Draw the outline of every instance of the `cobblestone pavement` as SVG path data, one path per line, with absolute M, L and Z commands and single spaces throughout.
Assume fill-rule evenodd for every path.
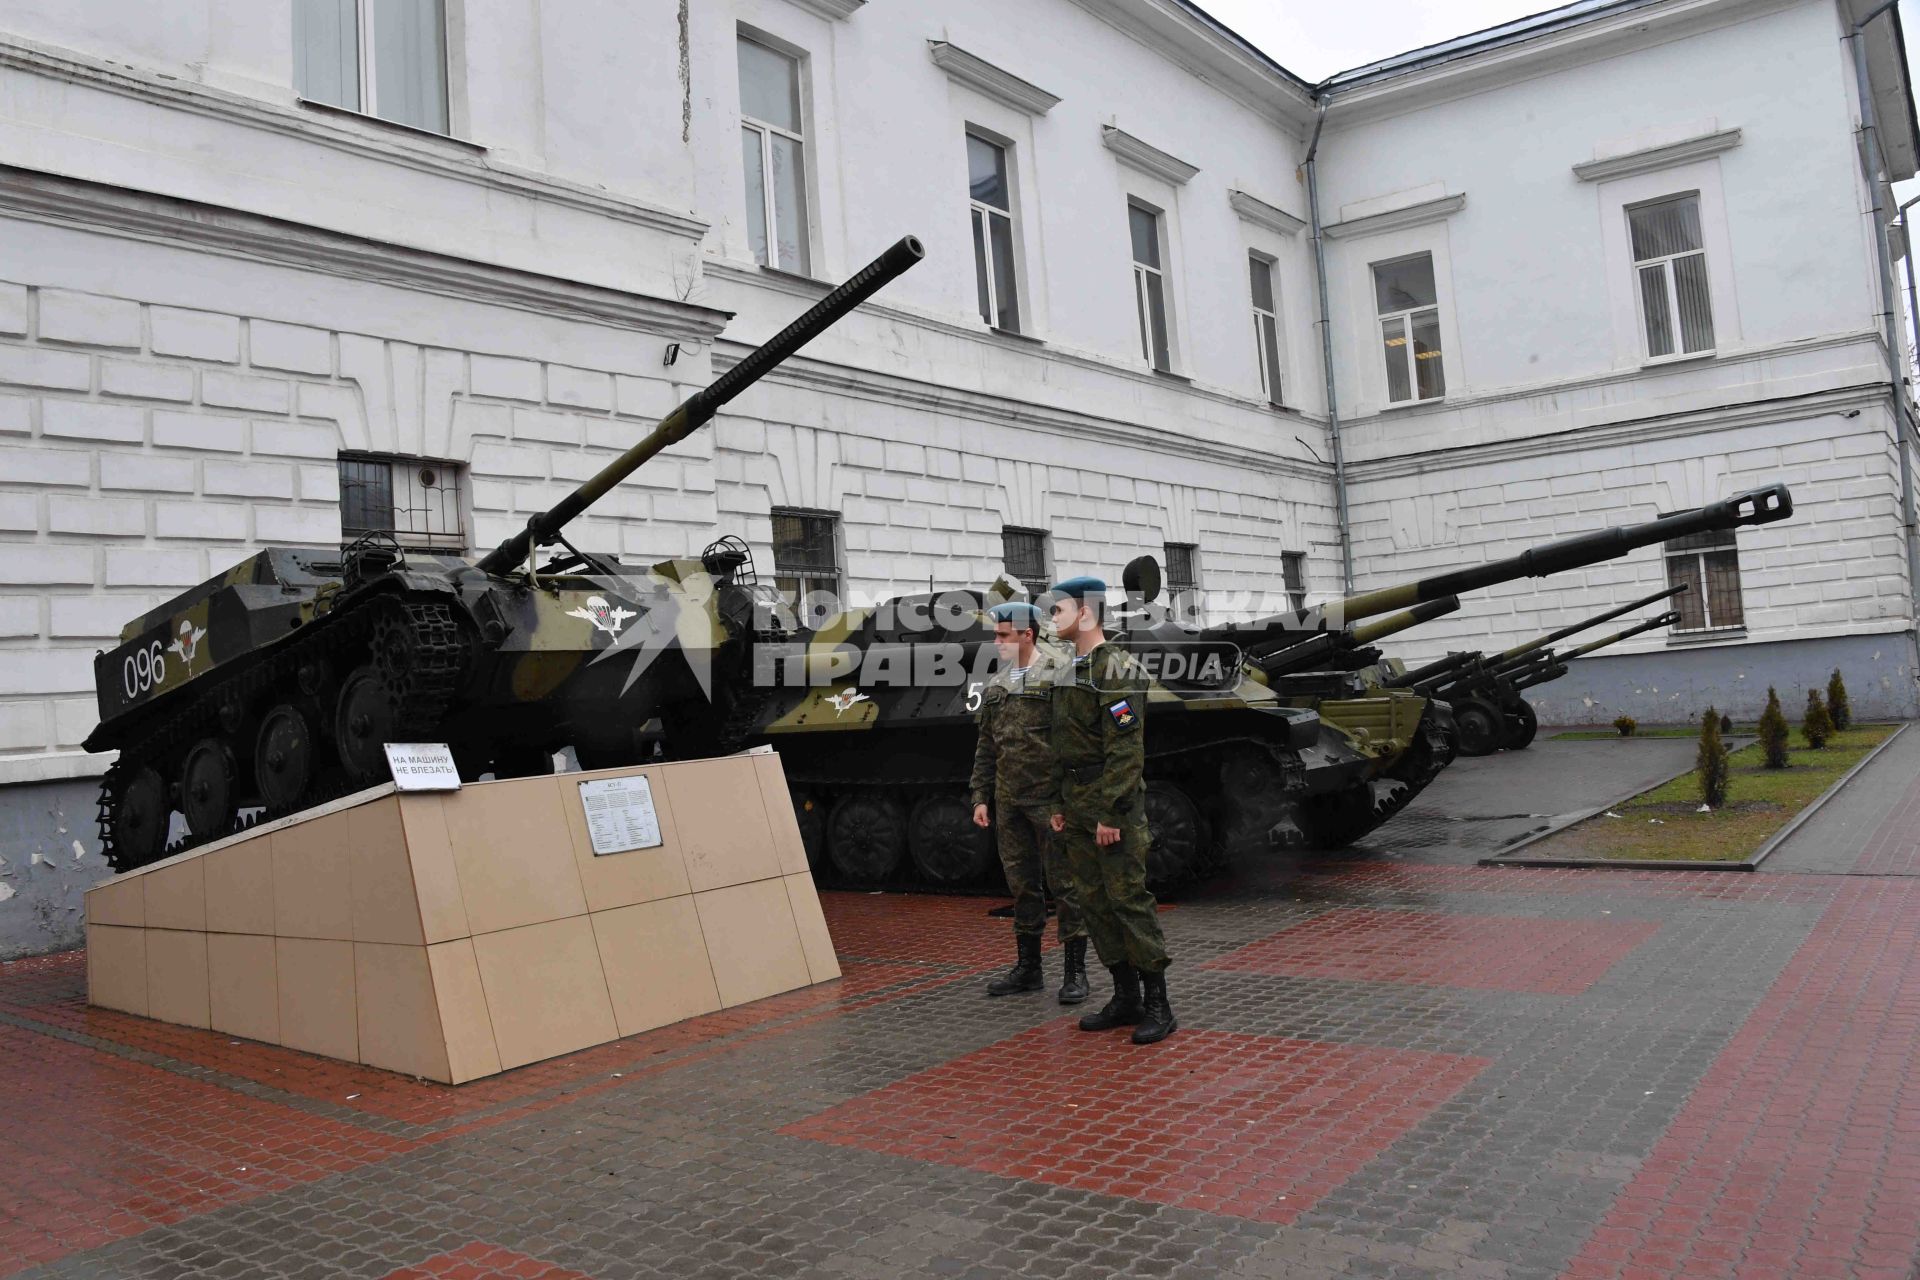
M 1760 874 L 1478 868 L 1381 839 L 1350 861 L 1256 865 L 1165 910 L 1180 1032 L 1153 1048 L 1077 1031 L 1049 995 L 986 1000 L 982 976 L 1010 960 L 1009 927 L 980 899 L 825 894 L 845 979 L 454 1089 L 84 1007 L 77 953 L 0 965 L 0 1275 L 579 1279 L 654 1276 L 896 1276 L 1911 1277 L 1920 1238 L 1920 744 L 1899 743 L 1818 819 Z M 1543 741 L 1528 756 L 1560 779 L 1558 795 L 1617 785 L 1641 763 Z

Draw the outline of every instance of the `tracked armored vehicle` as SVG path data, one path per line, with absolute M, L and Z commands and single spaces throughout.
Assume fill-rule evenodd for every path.
M 263 551 L 128 624 L 119 646 L 95 659 L 100 724 L 86 741 L 87 750 L 120 752 L 103 779 L 99 820 L 104 852 L 116 871 L 144 865 L 165 853 L 176 811 L 184 820 L 183 848 L 228 834 L 245 811 L 268 817 L 291 813 L 386 776 L 384 744 L 395 741 L 448 741 L 465 775 L 550 771 L 553 752 L 573 745 L 583 760 L 616 765 L 640 758 L 645 745 L 635 727 L 655 721 L 691 746 L 729 738 L 707 696 L 706 659 L 734 634 L 750 631 L 754 597 L 744 544 L 723 538 L 699 558 L 641 569 L 566 543 L 562 527 L 650 457 L 705 425 L 724 404 L 924 256 L 918 240 L 906 237 L 677 409 L 627 452 L 479 561 L 404 549 L 391 537 L 368 537 L 340 550 L 279 548 Z M 560 548 L 543 566 L 540 548 Z

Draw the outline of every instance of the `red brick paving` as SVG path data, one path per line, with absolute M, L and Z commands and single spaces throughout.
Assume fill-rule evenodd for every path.
M 780 1130 L 789 1136 L 1273 1223 L 1290 1222 L 1453 1094 L 1487 1064 L 1484 1059 L 1190 1029 L 1148 1050 L 1133 1047 L 1123 1034 L 1085 1034 L 1065 1019 L 1018 1035 L 852 1100 Z
M 1578 996 L 1659 928 L 1654 922 L 1547 919 L 1453 914 L 1400 910 L 1334 909 L 1229 953 L 1207 964 L 1205 968 L 1277 976 L 1315 977 Z
M 1911 1280 L 1920 1264 L 1920 1090 L 1910 1080 L 1920 1057 L 1920 884 L 1883 880 L 1846 885 L 1762 1001 L 1718 1058 L 1567 1274 L 1567 1280 L 1663 1275 Z
M 592 1280 L 583 1273 L 559 1267 L 519 1253 L 482 1242 L 475 1242 L 459 1249 L 441 1254 L 415 1265 L 389 1272 L 382 1280 Z
M 7 1110 L 0 1148 L 0 1276 L 251 1198 L 391 1157 L 416 1144 L 313 1116 L 26 1030 L 0 1024 L 0 1096 Z

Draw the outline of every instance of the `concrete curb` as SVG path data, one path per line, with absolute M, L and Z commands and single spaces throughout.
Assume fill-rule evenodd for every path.
M 1479 866 L 1518 866 L 1561 869 L 1596 868 L 1669 871 L 1751 871 L 1806 822 L 1882 752 L 1902 736 L 1913 722 L 1903 722 L 1886 738 L 1745 859 L 1703 861 L 1674 859 L 1524 858 L 1514 856 L 1521 849 L 1605 812 L 1633 796 L 1588 810 L 1518 841 L 1507 851 L 1479 860 Z M 1653 790 L 1692 770 L 1690 766 L 1644 790 Z M 1749 739 L 1742 747 L 1758 739 Z

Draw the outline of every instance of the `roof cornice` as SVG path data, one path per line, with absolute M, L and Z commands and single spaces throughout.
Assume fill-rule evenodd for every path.
M 1073 0 L 1084 10 L 1143 44 L 1199 79 L 1265 118 L 1302 134 L 1311 124 L 1314 111 L 1313 86 L 1259 51 L 1243 38 L 1186 0 Z

